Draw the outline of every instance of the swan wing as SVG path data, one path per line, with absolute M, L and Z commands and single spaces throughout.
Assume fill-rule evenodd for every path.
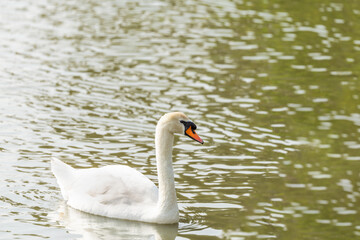
M 156 207 L 158 196 L 158 190 L 154 183 L 144 175 L 136 170 L 127 166 L 119 165 L 112 165 L 99 168 L 81 169 L 75 169 L 58 160 L 52 166 L 53 169 L 57 169 L 54 173 L 57 179 L 63 195 L 68 205 L 76 209 L 95 214 L 110 217 L 134 220 L 138 219 L 140 216 L 144 216 Z M 60 175 L 58 168 L 62 170 Z
M 73 195 L 78 197 L 85 196 L 104 205 L 132 205 L 148 203 L 157 203 L 157 188 L 154 183 L 141 173 L 134 169 L 127 166 L 119 165 L 111 165 L 105 167 L 79 170 L 79 175 L 70 191 Z
M 79 210 L 99 215 L 110 217 L 134 220 L 140 219 L 149 214 L 156 206 L 158 198 L 158 190 L 154 183 L 141 173 L 127 166 L 116 165 L 98 168 L 78 170 L 78 176 L 70 189 L 68 195 L 68 205 Z

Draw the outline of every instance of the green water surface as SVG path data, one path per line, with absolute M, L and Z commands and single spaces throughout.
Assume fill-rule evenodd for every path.
M 360 1 L 310 1 L 257 0 L 229 1 L 158 1 L 30 0 L 0 2 L 0 239 L 276 239 L 360 239 L 360 81 Z M 50 157 L 55 156 L 78 168 L 98 167 L 113 164 L 125 164 L 138 169 L 157 184 L 154 144 L 154 130 L 159 117 L 169 111 L 183 111 L 198 125 L 198 133 L 205 141 L 204 145 L 197 144 L 182 136 L 177 137 L 173 160 L 181 219 L 178 226 L 161 226 L 103 218 L 79 212 L 66 206 L 50 168 Z

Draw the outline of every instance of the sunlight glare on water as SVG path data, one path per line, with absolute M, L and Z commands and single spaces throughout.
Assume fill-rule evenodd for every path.
M 48 0 L 0 2 L 0 102 L 0 183 L 0 239 L 291 239 L 354 239 L 360 236 L 359 204 L 360 192 L 360 113 L 359 53 L 360 49 L 360 4 L 356 2 L 302 1 L 146 1 L 58 1 Z M 114 164 L 125 164 L 135 168 L 157 183 L 154 143 L 154 132 L 157 121 L 165 112 L 184 111 L 197 125 L 199 134 L 206 142 L 202 146 L 181 136 L 176 137 L 173 160 L 180 215 L 179 226 L 162 226 L 98 217 L 69 208 L 63 201 L 56 181 L 50 170 L 50 157 L 55 156 L 76 168 L 99 167 Z

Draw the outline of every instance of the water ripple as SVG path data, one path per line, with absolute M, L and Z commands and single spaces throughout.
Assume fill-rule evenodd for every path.
M 30 4 L 25 1 L 0 4 L 0 33 L 2 37 L 0 65 L 1 157 L 0 165 L 2 214 L 0 235 L 4 238 L 87 238 L 89 229 L 106 238 L 146 237 L 139 229 L 156 236 L 169 233 L 174 239 L 177 233 L 183 239 L 218 238 L 240 239 L 292 237 L 294 231 L 309 238 L 341 237 L 351 239 L 360 235 L 358 215 L 359 177 L 356 171 L 359 160 L 359 105 L 358 56 L 360 41 L 354 32 L 358 24 L 355 20 L 360 13 L 358 4 L 332 3 L 320 1 L 310 5 L 298 2 L 262 3 L 247 1 L 189 1 L 185 3 L 164 1 L 73 1 L 61 2 L 43 0 Z M 96 167 L 117 163 L 134 167 L 156 182 L 156 170 L 153 137 L 157 119 L 168 111 L 184 111 L 196 122 L 207 145 L 199 146 L 176 136 L 174 167 L 181 217 L 180 229 L 162 229 L 83 215 L 61 206 L 59 190 L 49 168 L 49 156 L 56 155 L 75 167 Z M 126 233 L 120 236 L 112 230 L 120 226 Z

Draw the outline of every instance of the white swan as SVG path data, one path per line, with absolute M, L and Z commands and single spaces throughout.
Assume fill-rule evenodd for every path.
M 52 171 L 56 178 L 61 190 L 63 196 L 69 206 L 82 211 L 98 215 L 114 218 L 164 224 L 178 223 L 179 218 L 172 163 L 172 151 L 174 136 L 175 133 L 182 133 L 199 142 L 203 143 L 202 139 L 195 133 L 196 126 L 185 114 L 178 112 L 166 114 L 160 118 L 156 128 L 155 142 L 159 189 L 145 176 L 139 172 L 127 166 L 117 165 L 106 166 L 101 168 L 79 169 L 75 169 L 59 160 L 55 158 L 52 159 L 51 165 Z

